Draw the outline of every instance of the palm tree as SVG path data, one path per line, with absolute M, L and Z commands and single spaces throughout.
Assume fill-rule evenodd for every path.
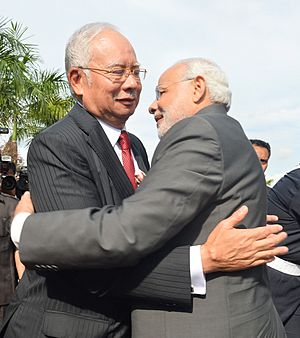
M 42 129 L 62 118 L 72 105 L 72 99 L 67 93 L 68 87 L 63 75 L 56 71 L 41 70 L 39 67 L 39 57 L 36 46 L 25 42 L 25 34 L 28 28 L 24 28 L 19 24 L 7 19 L 0 19 L 0 122 L 0 126 L 11 128 L 12 132 L 10 138 L 16 153 L 17 147 L 17 141 L 32 137 Z M 13 154 L 13 158 L 16 158 L 17 154 Z

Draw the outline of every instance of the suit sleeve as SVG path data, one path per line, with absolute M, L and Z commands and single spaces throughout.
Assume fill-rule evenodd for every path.
M 191 311 L 192 302 L 191 291 L 191 285 L 189 255 L 190 246 L 185 246 L 166 250 L 164 248 L 146 257 L 136 266 L 125 270 L 126 273 L 117 277 L 113 285 L 109 290 L 109 294 L 113 296 L 130 298 L 131 303 L 134 307 L 141 308 L 169 310 L 182 311 Z
M 138 190 L 134 195 L 126 199 L 120 207 L 106 206 L 101 209 L 97 208 L 90 208 L 76 211 L 70 210 L 31 215 L 25 223 L 21 237 L 20 250 L 23 261 L 27 264 L 54 264 L 60 268 L 70 268 L 123 267 L 136 265 L 139 261 L 151 253 L 159 249 L 174 236 L 180 232 L 202 210 L 206 210 L 220 189 L 222 178 L 222 156 L 214 129 L 206 122 L 187 119 L 176 124 L 165 136 L 157 151 L 156 161 Z M 50 246 L 48 238 L 52 238 Z

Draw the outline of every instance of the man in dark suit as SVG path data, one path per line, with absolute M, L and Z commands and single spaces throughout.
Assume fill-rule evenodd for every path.
M 288 338 L 298 338 L 300 335 L 300 167 L 288 173 L 278 181 L 274 187 L 270 191 L 268 195 L 268 211 L 278 215 L 280 224 L 282 224 L 289 237 L 285 240 L 285 245 L 289 247 L 289 252 L 285 255 L 275 259 L 275 261 L 268 264 L 268 271 L 274 303 L 283 322 Z
M 169 69 L 161 76 L 157 90 L 157 100 L 150 106 L 150 111 L 155 117 L 162 139 L 154 154 L 152 168 L 135 194 L 122 202 L 121 207 L 91 208 L 81 211 L 66 211 L 32 215 L 26 220 L 21 239 L 21 257 L 29 264 L 37 263 L 37 255 L 42 254 L 40 261 L 59 269 L 69 267 L 102 267 L 134 264 L 146 255 L 164 245 L 164 250 L 170 251 L 179 246 L 206 243 L 201 246 L 202 260 L 205 272 L 220 270 L 220 266 L 208 268 L 207 248 L 211 240 L 208 236 L 218 222 L 243 204 L 248 204 L 250 211 L 242 226 L 250 227 L 257 226 L 265 222 L 265 191 L 262 183 L 264 179 L 256 155 L 237 121 L 227 116 L 226 112 L 229 108 L 231 95 L 224 75 L 217 65 L 205 59 L 183 60 Z M 259 266 L 233 273 L 215 273 L 207 275 L 207 290 L 205 300 L 194 296 L 189 312 L 164 312 L 157 310 L 148 310 L 151 304 L 143 302 L 137 307 L 148 307 L 147 311 L 139 309 L 133 312 L 133 337 L 284 337 L 283 328 L 272 303 L 265 275 L 265 266 Z M 144 264 L 144 271 L 132 277 L 133 287 L 137 280 L 143 279 L 155 265 Z M 50 233 L 52 237 L 50 248 L 43 248 Z M 38 229 L 45 227 L 45 236 Z M 174 306 L 169 306 L 169 310 L 179 310 Z M 276 251 L 269 251 L 270 256 Z
M 121 200 L 133 193 L 134 189 L 126 174 L 118 157 L 121 152 L 117 143 L 121 130 L 125 128 L 125 122 L 134 111 L 138 103 L 141 89 L 141 77 L 145 71 L 140 68 L 134 51 L 129 41 L 108 24 L 91 24 L 74 33 L 66 48 L 66 71 L 71 89 L 77 102 L 71 111 L 65 118 L 42 133 L 33 141 L 28 153 L 29 179 L 36 212 L 56 210 L 120 204 Z M 128 337 L 129 310 L 126 303 L 109 298 L 98 300 L 119 273 L 113 270 L 106 272 L 102 271 L 82 272 L 71 271 L 67 273 L 41 272 L 27 270 L 17 290 L 17 295 L 8 310 L 4 337 L 41 337 L 48 336 L 93 337 Z M 148 170 L 149 166 L 145 149 L 137 137 L 129 135 L 136 168 L 136 176 Z

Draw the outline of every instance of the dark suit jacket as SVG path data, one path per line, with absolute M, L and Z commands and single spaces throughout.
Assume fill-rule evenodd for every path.
M 64 119 L 47 129 L 35 138 L 30 147 L 28 157 L 30 188 L 34 205 L 37 212 L 65 209 L 70 209 L 111 205 L 119 205 L 124 198 L 129 196 L 134 192 L 123 168 L 101 126 L 95 118 L 77 104 Z M 130 319 L 129 302 L 113 298 L 116 293 L 109 292 L 113 285 L 117 285 L 120 276 L 126 276 L 126 272 L 121 269 L 57 272 L 50 266 L 42 265 L 35 270 L 26 270 L 17 292 L 17 296 L 7 311 L 5 337 L 41 337 L 45 335 L 53 337 L 128 337 L 128 324 Z M 190 303 L 190 284 L 186 249 L 178 250 L 170 260 L 172 265 L 175 256 L 180 258 L 179 263 L 183 267 L 181 275 L 186 284 L 183 289 L 188 289 L 183 295 Z M 149 166 L 145 150 L 139 139 L 130 133 L 133 152 L 141 170 L 147 171 Z M 140 287 L 142 297 L 153 297 L 151 286 L 159 274 L 164 275 L 165 266 L 170 264 L 166 259 L 157 269 L 157 273 L 153 272 Z M 166 283 L 162 277 L 162 284 L 156 288 L 165 290 Z M 47 246 L 55 245 L 49 236 Z M 166 274 L 173 280 L 172 274 L 168 270 Z M 138 296 L 140 291 L 136 289 L 134 296 Z M 168 288 L 172 294 L 173 285 Z
M 293 263 L 300 264 L 300 169 L 295 169 L 287 174 L 281 179 L 277 183 L 271 190 L 268 195 L 268 213 L 277 215 L 279 219 L 278 223 L 282 225 L 288 234 L 287 239 L 281 244 L 288 246 L 289 250 L 288 254 L 280 257 Z M 286 323 L 300 306 L 300 277 L 288 275 L 271 268 L 269 268 L 268 271 L 274 302 L 277 309 L 283 322 Z
M 266 213 L 266 196 L 264 176 L 254 151 L 238 122 L 227 116 L 225 108 L 221 105 L 211 105 L 192 117 L 182 120 L 172 127 L 161 140 L 155 152 L 151 169 L 135 194 L 124 201 L 119 208 L 106 207 L 101 210 L 94 208 L 78 212 L 58 212 L 53 214 L 33 215 L 27 219 L 22 233 L 20 250 L 23 260 L 29 263 L 42 262 L 50 265 L 55 264 L 60 268 L 83 267 L 87 264 L 92 267 L 109 264 L 113 266 L 122 261 L 124 265 L 134 264 L 145 255 L 159 248 L 163 245 L 170 250 L 177 246 L 203 243 L 215 225 L 243 204 L 249 205 L 249 213 L 243 225 L 249 227 L 264 225 Z M 154 310 L 135 310 L 133 316 L 133 337 L 190 337 L 284 337 L 282 325 L 272 303 L 266 278 L 266 270 L 263 265 L 249 270 L 232 273 L 215 273 L 207 276 L 207 294 L 204 300 L 194 296 L 192 313 L 174 312 L 166 312 Z M 45 239 L 52 234 L 55 247 L 45 248 Z M 41 223 L 45 229 L 46 235 L 42 241 L 37 232 Z M 32 241 L 31 237 L 36 235 L 39 241 Z M 66 244 L 64 250 L 60 246 Z M 81 232 L 85 234 L 84 241 Z

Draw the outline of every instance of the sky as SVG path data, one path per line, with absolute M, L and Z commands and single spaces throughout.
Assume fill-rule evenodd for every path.
M 85 24 L 98 21 L 113 23 L 130 40 L 135 49 L 140 63 L 148 72 L 143 84 L 143 90 L 138 108 L 127 124 L 127 129 L 141 138 L 151 158 L 158 141 L 154 119 L 148 112 L 148 106 L 154 99 L 154 89 L 161 73 L 167 68 L 180 59 L 192 57 L 205 57 L 213 60 L 226 72 L 233 95 L 232 104 L 229 114 L 240 122 L 248 138 L 262 139 L 270 143 L 272 151 L 270 162 L 266 174 L 267 178 L 276 178 L 300 163 L 299 149 L 300 143 L 300 2 L 296 0 L 225 0 L 149 0 L 84 0 L 53 0 L 49 1 L 27 0 L 16 0 L 12 1 L 2 1 L 0 15 L 18 22 L 28 28 L 26 41 L 37 45 L 42 60 L 41 68 L 46 69 L 64 71 L 64 51 L 66 42 L 73 32 Z

